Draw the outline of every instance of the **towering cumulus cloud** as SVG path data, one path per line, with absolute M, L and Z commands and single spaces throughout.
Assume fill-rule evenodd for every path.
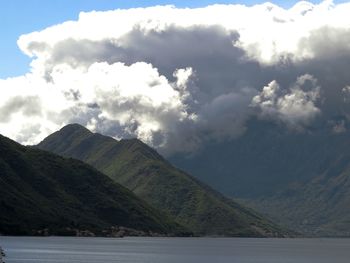
M 268 85 L 264 87 L 260 94 L 254 97 L 252 101 L 252 106 L 261 108 L 261 114 L 265 117 L 270 117 L 278 119 L 295 128 L 298 128 L 301 124 L 306 124 L 321 111 L 315 106 L 315 100 L 316 102 L 320 95 L 320 87 L 316 86 L 317 82 L 311 75 L 303 75 L 298 78 L 295 84 L 291 87 L 289 91 L 283 90 L 276 81 L 272 81 Z M 304 90 L 308 81 L 311 86 L 308 90 Z
M 97 132 L 102 132 L 116 138 L 127 137 L 136 137 L 168 154 L 178 151 L 194 151 L 208 140 L 224 140 L 237 137 L 245 132 L 247 120 L 255 117 L 268 119 L 290 128 L 301 131 L 310 127 L 316 119 L 335 124 L 331 129 L 339 130 L 339 123 L 333 120 L 334 116 L 342 115 L 341 127 L 345 127 L 350 113 L 349 101 L 350 69 L 350 4 L 335 4 L 329 0 L 316 5 L 303 1 L 287 10 L 270 3 L 249 7 L 242 5 L 216 5 L 194 9 L 181 9 L 171 6 L 162 6 L 103 12 L 80 13 L 78 21 L 70 21 L 36 32 L 21 36 L 17 42 L 23 52 L 32 58 L 31 68 L 25 76 L 0 80 L 0 132 L 26 144 L 35 143 L 67 123 L 78 122 Z

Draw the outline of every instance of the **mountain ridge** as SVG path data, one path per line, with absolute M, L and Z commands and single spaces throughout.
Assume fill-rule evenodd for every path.
M 78 160 L 64 158 L 36 148 L 23 146 L 5 137 L 0 135 L 0 199 L 0 233 L 14 235 L 18 234 L 25 235 L 49 234 L 60 235 L 74 235 L 81 231 L 98 235 L 110 235 L 122 226 L 126 232 L 148 235 L 157 233 L 162 235 L 175 234 L 181 235 L 185 233 L 184 229 L 138 198 L 129 190 L 114 182 L 97 170 Z
M 173 166 L 153 149 L 137 139 L 129 139 L 117 141 L 109 137 L 98 134 L 90 133 L 75 124 L 65 127 L 49 136 L 36 146 L 38 147 L 68 157 L 80 159 L 92 165 L 112 179 L 128 188 L 141 198 L 153 206 L 175 218 L 178 223 L 187 227 L 197 235 L 240 236 L 283 236 L 287 231 L 283 230 L 251 210 L 225 197 L 208 186 Z M 79 138 L 75 137 L 82 130 L 86 131 Z M 65 140 L 64 144 L 60 143 Z

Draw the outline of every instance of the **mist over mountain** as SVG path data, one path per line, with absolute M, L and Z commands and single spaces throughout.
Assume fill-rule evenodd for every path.
M 280 228 L 251 210 L 225 197 L 189 175 L 174 167 L 154 150 L 137 139 L 133 139 L 117 141 L 109 137 L 93 133 L 78 124 L 73 124 L 64 127 L 46 138 L 37 147 L 65 156 L 80 159 L 92 165 L 107 175 L 115 181 L 130 189 L 139 197 L 160 210 L 170 215 L 180 224 L 199 235 L 236 236 L 282 236 L 289 233 Z
M 331 131 L 320 124 L 320 126 L 306 132 L 294 132 L 286 130 L 272 122 L 257 120 L 250 122 L 246 134 L 232 141 L 219 144 L 213 144 L 202 151 L 190 156 L 178 155 L 169 160 L 176 165 L 212 186 L 226 195 L 243 200 L 249 205 L 280 223 L 300 232 L 310 235 L 333 236 L 349 236 L 349 223 L 350 209 L 348 205 L 348 198 L 350 191 L 347 183 L 350 177 L 350 135 L 346 126 L 338 127 L 340 129 Z M 338 118 L 338 122 L 342 123 L 342 119 Z

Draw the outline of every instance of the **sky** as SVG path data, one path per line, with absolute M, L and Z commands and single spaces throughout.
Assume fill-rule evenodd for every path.
M 33 0 L 29 1 L 10 1 L 1 3 L 0 15 L 4 21 L 0 26 L 1 39 L 0 82 L 0 133 L 24 144 L 35 144 L 53 132 L 70 123 L 80 123 L 93 131 L 119 138 L 136 137 L 167 155 L 179 152 L 192 153 L 204 147 L 207 142 L 232 140 L 245 133 L 249 121 L 253 119 L 273 122 L 291 132 L 311 132 L 321 128 L 337 136 L 347 131 L 350 126 L 350 35 L 350 2 L 329 0 L 310 2 L 283 1 L 270 3 L 247 1 L 232 5 L 227 2 L 191 1 L 163 2 L 159 1 L 79 1 L 43 1 Z
M 26 73 L 28 70 L 30 59 L 20 51 L 17 45 L 17 41 L 20 35 L 34 31 L 40 30 L 52 25 L 60 23 L 69 20 L 76 20 L 80 12 L 86 12 L 94 10 L 111 10 L 121 8 L 125 9 L 127 8 L 153 6 L 156 5 L 174 5 L 178 7 L 201 7 L 213 4 L 241 4 L 252 5 L 266 2 L 267 1 L 250 0 L 246 1 L 228 0 L 218 1 L 206 0 L 178 1 L 149 0 L 135 1 L 107 0 L 52 0 L 48 1 L 44 0 L 31 0 L 27 1 L 19 0 L 13 0 L 9 1 L 2 1 L 0 4 L 0 16 L 2 21 L 0 25 L 0 33 L 2 37 L 0 55 L 2 58 L 0 62 L 0 78 L 15 76 Z M 299 1 L 281 0 L 269 1 L 287 8 L 289 8 Z M 338 3 L 346 1 L 334 1 Z M 321 1 L 310 1 L 316 3 Z

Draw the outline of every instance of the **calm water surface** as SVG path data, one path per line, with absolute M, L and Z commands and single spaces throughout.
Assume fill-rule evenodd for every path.
M 261 263 L 350 263 L 350 239 L 255 239 L 233 238 L 125 238 L 119 239 L 97 238 L 46 237 L 0 237 L 0 244 L 7 252 L 6 263 L 21 263 L 25 262 L 46 263 L 87 263 L 91 262 L 98 263 L 110 263 L 114 262 L 135 263 Z

